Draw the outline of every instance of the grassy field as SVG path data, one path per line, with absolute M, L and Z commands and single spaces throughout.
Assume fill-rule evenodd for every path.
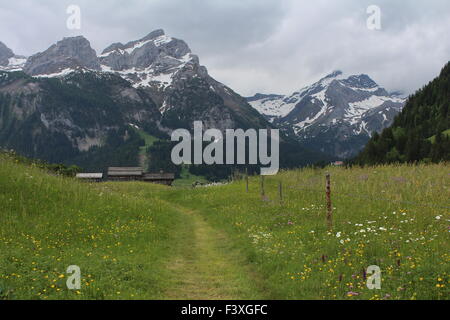
M 265 178 L 266 198 L 260 196 L 260 178 L 253 178 L 250 182 L 250 192 L 246 194 L 244 181 L 217 188 L 200 188 L 189 192 L 177 191 L 165 194 L 172 201 L 200 211 L 210 224 L 221 230 L 225 230 L 245 253 L 248 261 L 263 278 L 271 298 L 278 299 L 449 299 L 450 248 L 449 244 L 450 218 L 450 168 L 446 165 L 424 166 L 391 166 L 363 169 L 329 168 L 325 170 L 306 169 L 294 172 L 283 172 L 278 177 Z M 334 222 L 333 230 L 328 230 L 326 221 L 325 172 L 331 173 Z M 382 290 L 367 290 L 364 270 L 371 265 L 378 265 L 382 271 Z M 283 184 L 283 202 L 279 200 L 278 184 L 281 180 Z
M 0 157 L 0 299 L 449 299 L 449 221 L 450 217 L 449 190 L 450 167 L 446 165 L 412 166 L 391 166 L 362 169 L 329 168 L 324 170 L 307 169 L 282 173 L 265 179 L 266 198 L 260 196 L 260 178 L 250 178 L 250 192 L 246 194 L 245 181 L 239 181 L 225 186 L 192 188 L 170 188 L 140 183 L 83 184 L 69 179 L 49 175 L 38 169 L 16 163 L 5 155 Z M 332 175 L 333 229 L 329 231 L 326 221 L 324 183 L 327 170 Z M 382 290 L 367 290 L 364 270 L 372 264 L 382 269 Z M 68 290 L 66 286 L 68 265 L 79 265 L 82 275 L 81 290 Z M 283 202 L 279 199 L 278 184 L 283 182 Z
M 158 199 L 150 196 L 145 199 L 141 199 L 120 191 L 113 191 L 109 184 L 85 185 L 72 179 L 50 176 L 35 168 L 22 166 L 0 155 L 0 222 L 0 299 L 124 299 L 143 298 L 148 299 L 161 298 L 169 275 L 162 265 L 169 254 L 168 249 L 176 239 L 172 235 L 180 224 L 181 215 Z M 82 290 L 68 291 L 66 285 L 66 268 L 71 265 L 76 265 L 81 268 L 82 278 Z

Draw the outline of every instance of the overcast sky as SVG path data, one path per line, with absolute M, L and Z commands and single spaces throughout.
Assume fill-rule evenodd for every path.
M 185 40 L 213 77 L 245 96 L 252 95 L 258 92 L 288 94 L 314 82 L 326 74 L 338 69 L 350 74 L 366 73 L 381 85 L 392 91 L 399 90 L 409 94 L 433 79 L 450 59 L 450 0 L 307 0 L 104 0 L 100 1 L 84 0 L 0 0 L 0 39 L 17 54 L 28 55 L 44 50 L 56 41 L 68 36 L 83 35 L 89 39 L 93 48 L 100 52 L 112 42 L 125 42 L 141 38 L 154 29 L 163 28 L 168 35 Z M 81 30 L 69 30 L 66 26 L 67 15 L 66 10 L 71 3 L 81 7 L 82 21 Z M 381 30 L 368 30 L 366 22 L 369 16 L 366 11 L 369 5 L 378 5 L 381 10 Z

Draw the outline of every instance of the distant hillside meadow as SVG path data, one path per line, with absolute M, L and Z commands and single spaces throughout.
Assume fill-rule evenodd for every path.
M 119 299 L 217 299 L 221 300 L 244 299 L 381 300 L 420 299 L 449 300 L 450 227 L 449 178 L 449 163 L 422 165 L 390 165 L 362 168 L 333 167 L 284 171 L 276 176 L 261 178 L 256 176 L 239 179 L 227 184 L 192 188 L 177 187 L 173 188 L 136 182 L 124 183 L 84 183 L 32 163 L 25 163 L 14 155 L 1 153 L 0 161 L 0 300 Z M 79 289 L 70 289 L 67 285 L 69 266 L 78 266 L 81 272 Z M 327 222 L 326 174 L 331 176 L 332 226 Z M 372 275 L 369 271 L 372 265 L 379 269 L 379 289 L 367 287 Z

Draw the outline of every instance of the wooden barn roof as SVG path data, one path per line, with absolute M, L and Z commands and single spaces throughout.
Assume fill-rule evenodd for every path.
M 171 173 L 155 173 L 157 174 L 150 173 L 146 173 L 145 175 L 144 173 L 143 179 L 144 181 L 163 180 L 175 180 L 175 174 Z
M 111 167 L 109 168 L 108 169 L 108 176 L 142 176 L 143 172 L 143 168 L 139 167 Z
M 102 179 L 103 177 L 103 173 L 78 173 L 76 176 L 76 178 L 81 179 Z

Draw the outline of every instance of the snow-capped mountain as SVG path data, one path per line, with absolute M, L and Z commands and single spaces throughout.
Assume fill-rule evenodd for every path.
M 150 95 L 160 111 L 162 117 L 157 121 L 160 125 L 159 129 L 168 132 L 172 129 L 182 127 L 190 128 L 195 120 L 202 119 L 206 128 L 216 128 L 221 129 L 241 127 L 268 127 L 267 123 L 261 115 L 251 108 L 247 101 L 229 88 L 210 77 L 206 68 L 200 65 L 198 56 L 194 55 L 187 44 L 182 40 L 167 36 L 163 30 L 159 29 L 152 32 L 143 38 L 123 44 L 115 43 L 109 46 L 99 55 L 92 49 L 89 41 L 82 36 L 66 38 L 58 42 L 43 52 L 33 55 L 19 64 L 14 65 L 14 71 L 22 70 L 27 74 L 35 78 L 59 78 L 63 79 L 72 73 L 80 71 L 102 74 L 114 74 L 131 83 L 134 88 L 144 90 Z M 11 56 L 11 52 L 5 50 L 4 56 Z M 3 70 L 8 71 L 13 68 L 4 66 Z
M 162 30 L 156 30 L 141 39 L 122 44 L 118 43 L 112 44 L 99 55 L 92 48 L 88 40 L 81 36 L 62 39 L 43 52 L 22 60 L 20 66 L 10 59 L 18 58 L 9 49 L 1 48 L 0 93 L 0 147 L 13 149 L 25 155 L 55 162 L 107 165 L 110 157 L 119 157 L 123 160 L 133 159 L 139 149 L 139 139 L 130 134 L 132 128 L 163 139 L 169 139 L 169 134 L 175 129 L 184 128 L 192 131 L 194 121 L 203 121 L 204 129 L 257 129 L 272 128 L 271 124 L 260 114 L 250 106 L 246 100 L 231 89 L 210 77 L 206 69 L 184 41 L 167 36 Z M 281 166 L 300 166 L 329 158 L 317 152 L 310 152 L 295 141 L 284 136 L 280 147 L 287 155 L 281 159 Z M 115 165 L 130 165 L 125 161 Z M 115 149 L 122 148 L 123 154 Z
M 199 64 L 199 60 L 197 56 L 192 54 L 188 46 L 184 41 L 173 38 L 166 35 L 163 30 L 156 30 L 140 40 L 130 42 L 124 45 L 120 43 L 113 44 L 104 50 L 102 54 L 99 56 L 103 71 L 120 73 L 124 78 L 133 83 L 134 87 L 146 87 L 153 84 L 162 88 L 166 88 L 172 84 L 172 81 L 177 72 L 190 65 L 192 69 Z
M 336 71 L 313 84 L 289 96 L 260 94 L 247 99 L 251 105 L 277 127 L 296 137 L 306 145 L 326 153 L 342 158 L 348 158 L 357 154 L 364 146 L 374 132 L 378 132 L 391 125 L 395 117 L 401 110 L 405 103 L 405 99 L 395 94 L 391 94 L 377 84 L 368 75 L 352 75 L 347 77 L 340 71 Z

